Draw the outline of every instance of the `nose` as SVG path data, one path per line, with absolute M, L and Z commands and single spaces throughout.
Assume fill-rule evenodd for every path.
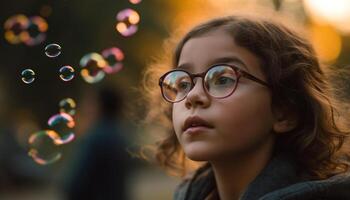
M 185 100 L 185 106 L 188 108 L 200 106 L 201 107 L 208 107 L 210 104 L 210 97 L 205 90 L 203 86 L 203 81 L 199 79 L 201 77 L 197 77 L 194 81 L 194 86 L 189 92 Z

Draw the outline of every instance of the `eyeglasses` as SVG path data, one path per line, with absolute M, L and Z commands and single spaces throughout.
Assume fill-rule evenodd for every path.
M 195 84 L 193 79 L 196 77 L 202 77 L 202 84 L 206 92 L 212 97 L 221 99 L 230 96 L 236 89 L 240 78 L 243 77 L 247 78 L 263 85 L 270 88 L 269 84 L 250 74 L 235 66 L 226 64 L 216 64 L 203 73 L 193 74 L 181 69 L 175 69 L 168 72 L 161 76 L 159 80 L 159 84 L 163 98 L 167 101 L 171 103 L 176 103 L 181 101 L 186 98 L 188 94 L 193 88 Z

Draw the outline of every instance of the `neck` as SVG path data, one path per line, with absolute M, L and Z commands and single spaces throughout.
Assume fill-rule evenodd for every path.
M 272 154 L 273 148 L 274 139 L 269 139 L 269 141 L 264 143 L 258 148 L 252 151 L 242 154 L 237 155 L 224 160 L 212 161 L 210 162 L 212 166 L 215 176 L 216 183 L 218 192 L 221 200 L 238 200 L 247 187 L 255 178 L 262 170 L 266 165 L 270 159 Z

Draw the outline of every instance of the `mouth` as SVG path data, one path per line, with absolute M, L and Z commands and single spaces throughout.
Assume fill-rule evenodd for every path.
M 215 127 L 208 122 L 201 118 L 197 116 L 191 116 L 186 119 L 184 124 L 183 127 L 183 132 L 189 131 L 194 132 L 192 131 L 197 131 L 205 129 L 211 129 Z

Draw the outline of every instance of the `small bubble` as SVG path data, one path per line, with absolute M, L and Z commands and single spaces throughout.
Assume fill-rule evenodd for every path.
M 140 0 L 129 0 L 130 3 L 134 4 L 138 4 L 142 1 Z
M 34 161 L 39 164 L 44 165 L 52 164 L 60 159 L 62 155 L 61 155 L 59 147 L 59 143 L 56 142 L 61 140 L 59 136 L 55 131 L 51 130 L 42 130 L 32 134 L 28 139 L 29 147 L 28 155 L 31 156 Z
M 61 54 L 61 46 L 57 44 L 53 44 L 55 43 L 51 44 L 50 44 L 45 47 L 45 52 L 46 56 L 50 57 L 51 58 L 56 57 Z
M 73 79 L 75 74 L 74 68 L 70 66 L 66 65 L 68 66 L 65 66 L 61 67 L 59 71 L 60 77 L 63 81 L 69 81 Z
M 69 114 L 65 113 L 61 113 L 54 115 L 48 120 L 48 124 L 52 130 L 59 134 L 60 138 L 61 139 L 54 141 L 59 144 L 63 144 L 68 143 L 73 140 L 75 136 L 73 130 L 73 129 L 75 126 L 75 122 L 74 120 Z
M 88 83 L 96 83 L 100 81 L 104 78 L 105 74 L 106 73 L 102 70 L 107 66 L 107 63 L 103 57 L 100 54 L 96 53 L 89 53 L 82 57 L 80 61 L 81 70 L 80 72 L 83 79 Z
M 110 74 L 118 72 L 123 68 L 123 64 L 122 61 L 124 58 L 124 54 L 120 49 L 116 47 L 111 47 L 113 48 L 109 48 L 102 51 L 102 55 L 105 60 L 106 60 L 108 64 L 103 70 L 108 74 Z
M 35 72 L 31 69 L 26 69 L 21 72 L 22 80 L 24 83 L 28 84 L 32 83 L 35 79 Z
M 66 99 L 62 99 L 59 103 L 60 111 L 62 113 L 66 113 L 72 116 L 75 115 L 76 112 L 75 107 L 76 109 L 76 104 L 74 100 L 71 98 L 64 98 Z
M 135 10 L 128 8 L 119 12 L 116 17 L 117 21 L 118 21 L 116 25 L 116 30 L 123 36 L 127 37 L 132 35 L 136 33 L 138 29 L 137 23 L 138 24 L 140 20 L 140 16 L 139 15 Z

